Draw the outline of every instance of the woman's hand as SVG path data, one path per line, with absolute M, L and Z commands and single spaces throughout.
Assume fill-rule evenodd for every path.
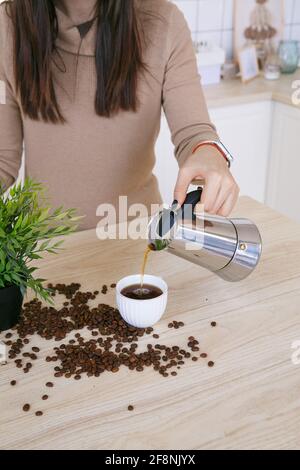
M 215 214 L 227 217 L 233 209 L 237 201 L 239 193 L 239 188 L 230 171 L 226 161 L 218 150 L 210 146 L 204 146 L 199 148 L 197 152 L 189 157 L 180 169 L 174 193 L 174 199 L 178 201 L 181 206 L 184 202 L 188 188 L 191 183 L 194 179 L 204 179 L 205 183 L 200 203 L 204 205 L 204 210 L 211 214 Z

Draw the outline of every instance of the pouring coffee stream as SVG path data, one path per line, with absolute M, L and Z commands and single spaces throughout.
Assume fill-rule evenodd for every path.
M 153 251 L 160 251 L 165 250 L 213 272 L 223 279 L 231 282 L 243 280 L 254 271 L 259 262 L 262 249 L 262 240 L 258 229 L 254 223 L 247 219 L 233 218 L 226 218 L 197 212 L 196 207 L 201 200 L 202 188 L 198 187 L 195 191 L 188 193 L 183 205 L 179 206 L 175 201 L 171 207 L 160 210 L 151 220 L 148 227 L 148 247 Z

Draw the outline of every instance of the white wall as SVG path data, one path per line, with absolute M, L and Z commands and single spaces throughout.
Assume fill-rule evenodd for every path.
M 198 41 L 205 40 L 212 41 L 226 50 L 228 59 L 232 58 L 233 42 L 233 32 L 234 0 L 173 0 L 184 13 L 191 29 L 194 41 Z M 285 14 L 285 22 L 284 39 L 297 39 L 300 43 L 300 0 L 284 0 Z

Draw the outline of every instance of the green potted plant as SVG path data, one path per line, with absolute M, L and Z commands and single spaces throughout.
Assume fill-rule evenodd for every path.
M 79 219 L 76 215 L 74 209 L 65 210 L 61 207 L 56 209 L 51 209 L 45 197 L 42 185 L 27 178 L 23 184 L 16 184 L 6 193 L 1 185 L 0 190 L 0 332 L 12 327 L 18 322 L 25 293 L 29 287 L 42 299 L 51 302 L 51 292 L 43 286 L 44 279 L 35 278 L 34 274 L 37 269 L 33 264 L 34 260 L 42 259 L 43 253 L 57 253 L 61 246 L 63 240 L 57 241 L 56 237 L 69 234 L 76 230 L 76 223 Z

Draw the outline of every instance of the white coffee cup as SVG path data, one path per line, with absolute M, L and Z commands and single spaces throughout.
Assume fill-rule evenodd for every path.
M 162 278 L 150 275 L 144 275 L 144 284 L 152 285 L 161 289 L 163 294 L 155 298 L 142 300 L 138 299 L 131 299 L 120 293 L 123 289 L 132 285 L 139 284 L 141 281 L 141 275 L 131 275 L 122 279 L 117 283 L 116 290 L 116 299 L 118 308 L 123 319 L 130 325 L 139 328 L 144 328 L 152 326 L 160 320 L 166 309 L 168 294 L 168 286 Z

